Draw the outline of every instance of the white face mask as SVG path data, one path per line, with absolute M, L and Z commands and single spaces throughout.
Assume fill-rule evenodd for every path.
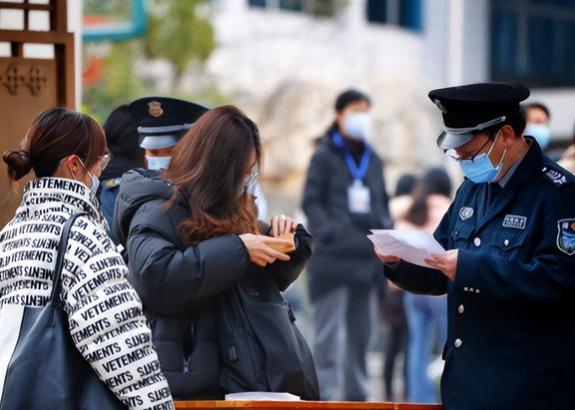
M 257 170 L 252 170 L 250 174 L 245 178 L 240 193 L 241 196 L 245 193 L 252 195 L 256 194 L 255 193 L 256 187 L 258 182 L 259 174 Z
M 346 115 L 344 122 L 344 128 L 343 130 L 346 135 L 352 138 L 359 140 L 367 140 L 369 136 L 371 129 L 371 117 L 369 113 L 365 112 L 360 112 L 358 113 L 350 113 Z

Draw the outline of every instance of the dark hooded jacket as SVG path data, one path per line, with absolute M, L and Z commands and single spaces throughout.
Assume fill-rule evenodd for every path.
M 221 361 L 218 349 L 216 311 L 218 298 L 246 275 L 263 273 L 274 277 L 280 290 L 284 290 L 298 277 L 311 253 L 311 237 L 300 225 L 296 234 L 298 246 L 288 262 L 278 261 L 263 269 L 250 262 L 249 254 L 240 238 L 232 233 L 205 240 L 196 246 L 186 247 L 180 241 L 177 234 L 177 228 L 190 214 L 188 203 L 182 199 L 169 204 L 168 200 L 172 195 L 174 189 L 153 171 L 138 169 L 130 171 L 124 175 L 115 211 L 113 228 L 121 244 L 125 246 L 130 271 L 129 279 L 140 295 L 150 324 L 162 368 L 175 398 L 211 398 L 220 397 L 226 393 L 220 386 Z

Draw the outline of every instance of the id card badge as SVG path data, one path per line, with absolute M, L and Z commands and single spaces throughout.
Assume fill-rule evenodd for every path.
M 353 183 L 348 189 L 348 203 L 350 212 L 355 213 L 369 213 L 371 210 L 371 197 L 369 188 L 365 186 L 361 180 L 357 179 Z

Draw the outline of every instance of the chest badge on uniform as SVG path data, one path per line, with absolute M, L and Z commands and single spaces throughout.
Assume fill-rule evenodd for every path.
M 558 226 L 557 247 L 563 252 L 570 256 L 575 255 L 575 218 L 569 218 L 567 219 L 562 219 L 558 221 Z
M 513 215 L 509 214 L 505 216 L 502 226 L 508 228 L 518 229 L 523 230 L 525 229 L 526 225 L 527 218 L 525 216 Z
M 459 217 L 464 221 L 472 217 L 474 213 L 474 209 L 469 207 L 461 207 L 459 211 Z

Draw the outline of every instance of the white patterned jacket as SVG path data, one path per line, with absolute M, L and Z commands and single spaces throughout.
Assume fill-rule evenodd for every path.
M 0 232 L 0 320 L 17 320 L 1 317 L 2 306 L 6 304 L 39 307 L 46 305 L 50 295 L 60 233 L 65 222 L 71 215 L 83 212 L 88 214 L 77 219 L 70 233 L 63 271 L 61 300 L 69 319 L 71 338 L 80 352 L 116 396 L 131 409 L 173 409 L 172 399 L 168 385 L 161 371 L 157 355 L 152 344 L 151 332 L 142 311 L 142 304 L 136 292 L 127 281 L 127 267 L 107 234 L 107 225 L 99 210 L 97 200 L 87 186 L 74 180 L 57 178 L 41 178 L 29 182 L 25 187 L 23 198 L 14 218 Z M 0 393 L 6 373 L 0 363 Z M 0 357 L 11 353 L 0 350 Z M 7 349 L 7 342 L 0 349 Z

